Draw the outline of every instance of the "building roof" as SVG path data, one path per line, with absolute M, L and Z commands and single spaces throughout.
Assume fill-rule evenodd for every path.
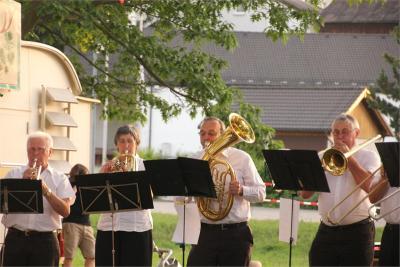
M 358 5 L 356 4 L 350 5 L 348 0 L 334 0 L 325 9 L 321 11 L 321 15 L 324 19 L 324 23 L 393 23 L 398 24 L 400 16 L 400 1 L 396 0 L 390 0 L 382 1 L 376 0 L 371 3 L 365 1 Z
M 389 74 L 391 71 L 390 65 L 385 62 L 382 54 L 387 53 L 397 56 L 399 47 L 392 36 L 385 34 L 345 34 L 341 33 L 313 34 L 306 34 L 303 41 L 296 37 L 291 38 L 286 45 L 279 41 L 273 42 L 262 33 L 246 32 L 237 32 L 239 47 L 232 52 L 211 45 L 206 50 L 227 60 L 230 66 L 223 73 L 223 77 L 229 85 L 247 85 L 251 84 L 268 85 L 278 85 L 288 87 L 363 87 L 374 84 L 383 68 Z
M 297 131 L 302 132 L 307 131 L 324 132 L 329 130 L 330 124 L 338 114 L 348 111 L 353 104 L 363 92 L 363 88 L 282 88 L 258 87 L 256 88 L 244 88 L 242 92 L 246 101 L 261 108 L 262 112 L 262 121 L 267 124 L 280 131 Z

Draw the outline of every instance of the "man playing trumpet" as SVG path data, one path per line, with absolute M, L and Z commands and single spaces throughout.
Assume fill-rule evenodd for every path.
M 377 153 L 370 150 L 360 149 L 349 157 L 347 167 L 343 174 L 334 175 L 329 172 L 325 172 L 330 190 L 330 193 L 319 193 L 318 204 L 318 210 L 321 217 L 321 222 L 309 253 L 309 262 L 310 266 L 367 266 L 371 265 L 373 258 L 373 250 L 375 230 L 374 223 L 369 217 L 368 209 L 370 205 L 367 195 L 372 177 L 372 175 L 379 167 L 381 163 Z M 343 153 L 348 152 L 356 147 L 356 139 L 360 133 L 360 129 L 358 121 L 352 116 L 347 114 L 340 114 L 333 122 L 331 126 L 331 134 L 333 138 L 333 147 Z M 304 198 L 310 198 L 315 192 L 302 191 L 300 195 Z M 346 213 L 358 203 L 352 212 L 347 215 Z M 356 187 L 360 187 L 353 194 L 349 195 Z M 345 199 L 340 206 L 336 204 Z
M 2 253 L 4 257 L 3 262 L 4 266 L 58 266 L 60 253 L 56 230 L 61 228 L 61 217 L 67 217 L 70 212 L 70 205 L 74 203 L 75 194 L 66 176 L 52 168 L 48 163 L 49 158 L 52 152 L 53 142 L 52 138 L 49 134 L 42 132 L 36 132 L 28 136 L 27 147 L 27 153 L 29 162 L 27 166 L 19 167 L 11 170 L 5 177 L 6 178 L 40 179 L 42 181 L 43 203 L 43 214 L 7 214 L 3 217 L 2 222 L 8 229 Z

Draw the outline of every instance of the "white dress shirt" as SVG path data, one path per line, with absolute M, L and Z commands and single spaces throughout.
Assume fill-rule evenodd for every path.
M 97 227 L 101 231 L 113 231 L 142 232 L 147 231 L 153 229 L 153 223 L 151 214 L 151 210 L 140 210 L 136 211 L 132 211 L 118 212 L 113 214 L 109 213 L 105 214 L 101 214 Z M 135 156 L 136 165 L 136 170 L 145 170 L 142 158 Z
M 227 216 L 221 220 L 217 221 L 213 221 L 209 220 L 201 214 L 201 221 L 205 223 L 214 224 L 238 223 L 240 222 L 249 221 L 251 217 L 250 206 L 250 202 L 260 202 L 264 200 L 266 196 L 265 185 L 260 176 L 252 159 L 249 154 L 241 150 L 232 147 L 228 147 L 218 154 L 217 158 L 219 159 L 226 160 L 232 167 L 236 175 L 237 180 L 243 188 L 243 196 L 234 196 L 233 206 Z M 214 207 L 219 204 L 214 200 L 212 200 L 211 206 Z M 197 154 L 199 159 L 204 153 L 204 151 Z M 229 183 L 225 183 L 225 192 L 229 186 Z
M 43 214 L 7 214 L 3 215 L 2 222 L 7 228 L 14 227 L 20 230 L 51 231 L 61 229 L 62 224 L 61 223 L 62 216 L 55 212 L 45 197 L 43 197 Z M 63 174 L 58 172 L 49 166 L 40 174 L 39 180 L 40 179 L 50 188 L 52 193 L 63 199 L 69 198 L 72 204 L 75 199 L 75 193 L 67 177 Z M 4 178 L 22 178 L 24 172 L 29 166 L 23 166 L 11 170 Z
M 322 220 L 326 225 L 331 225 L 328 220 L 327 217 L 328 212 L 338 203 L 346 197 L 357 185 L 350 171 L 346 170 L 342 176 L 334 176 L 328 172 L 325 172 L 329 187 L 331 193 L 319 193 L 318 206 L 318 210 Z M 381 166 L 380 158 L 376 152 L 361 149 L 354 154 L 353 156 L 363 168 L 372 173 Z M 368 194 L 360 188 L 352 194 L 349 198 L 340 205 L 331 213 L 331 217 L 334 221 L 338 220 L 353 207 L 356 203 L 359 203 L 361 199 Z M 369 217 L 368 209 L 371 204 L 367 196 L 357 208 L 341 221 L 340 225 L 345 225 L 355 223 Z M 380 176 L 379 172 L 374 175 L 376 176 Z

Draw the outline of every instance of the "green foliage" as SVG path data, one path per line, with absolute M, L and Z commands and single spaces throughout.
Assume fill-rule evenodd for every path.
M 202 45 L 212 43 L 232 51 L 238 44 L 230 24 L 222 20 L 222 11 L 241 7 L 246 11 L 254 11 L 253 20 L 267 19 L 270 23 L 265 30 L 266 34 L 274 39 L 283 38 L 293 34 L 303 35 L 308 27 L 319 23 L 318 10 L 306 11 L 298 11 L 273 0 L 229 0 L 207 1 L 177 0 L 162 0 L 142 1 L 126 0 L 121 5 L 118 0 L 96 1 L 89 0 L 73 1 L 49 0 L 19 0 L 22 4 L 22 31 L 23 39 L 43 42 L 63 50 L 67 48 L 82 57 L 85 62 L 98 71 L 96 78 L 79 66 L 81 62 L 73 57 L 73 61 L 87 96 L 94 96 L 103 102 L 108 99 L 109 108 L 106 112 L 110 119 L 145 122 L 147 109 L 151 107 L 160 110 L 165 121 L 187 109 L 192 117 L 199 111 L 210 113 L 215 103 L 230 109 L 233 90 L 227 86 L 221 76 L 221 71 L 227 66 L 223 60 L 207 54 L 200 49 Z M 155 84 L 166 88 L 180 100 L 176 103 L 172 103 L 152 93 L 148 88 Z M 144 23 L 152 26 L 152 32 L 143 33 L 138 25 L 132 22 L 131 17 L 142 15 L 145 19 Z M 118 54 L 118 60 L 112 60 L 113 66 L 105 66 L 107 54 L 112 58 Z M 144 82 L 140 77 L 142 65 L 148 77 Z M 182 39 L 182 45 L 173 45 L 172 40 Z M 289 28 L 289 20 L 298 22 L 293 28 Z M 93 58 L 89 51 L 96 51 L 97 57 Z M 316 7 L 319 0 L 312 0 L 312 4 Z
M 76 68 L 84 91 L 84 95 L 100 99 L 104 104 L 107 99 L 108 107 L 104 114 L 110 119 L 144 123 L 147 119 L 146 115 L 150 107 L 160 110 L 162 116 L 165 121 L 185 111 L 193 117 L 199 112 L 216 115 L 223 119 L 231 112 L 233 101 L 237 107 L 237 112 L 244 116 L 253 127 L 256 135 L 256 144 L 242 144 L 238 146 L 249 152 L 256 162 L 258 169 L 263 169 L 262 149 L 282 147 L 282 142 L 273 140 L 274 130 L 261 122 L 259 109 L 244 102 L 237 90 L 227 86 L 220 73 L 228 66 L 225 61 L 203 51 L 204 44 L 214 44 L 231 51 L 237 46 L 237 41 L 231 25 L 222 19 L 222 11 L 239 8 L 252 13 L 252 21 L 259 21 L 263 19 L 269 22 L 265 29 L 266 36 L 274 40 L 281 39 L 285 41 L 292 35 L 302 36 L 310 26 L 320 25 L 320 20 L 317 8 L 320 0 L 310 0 L 310 4 L 315 8 L 308 11 L 300 11 L 274 0 L 229 0 L 207 1 L 179 0 L 159 0 L 145 1 L 125 0 L 122 5 L 116 0 L 96 1 L 88 0 L 72 1 L 50 0 L 18 0 L 22 5 L 22 39 L 42 42 L 56 47 L 62 50 L 67 49 L 72 52 L 71 60 Z M 152 92 L 155 85 L 168 89 L 179 100 L 171 102 Z M 132 17 L 138 18 L 140 16 L 144 18 L 144 24 L 153 26 L 144 32 Z M 82 61 L 97 71 L 96 77 L 82 66 Z M 142 68 L 148 79 L 141 79 Z
M 368 102 L 371 107 L 378 109 L 384 114 L 390 118 L 390 126 L 394 129 L 397 140 L 400 140 L 400 107 L 399 109 L 400 101 L 400 60 L 398 55 L 390 55 L 385 52 L 384 57 L 387 63 L 391 65 L 392 69 L 392 79 L 389 78 L 386 73 L 382 70 L 378 79 L 375 86 L 371 86 L 369 89 L 371 92 L 371 97 Z M 400 46 L 400 27 L 396 27 L 392 33 L 396 36 L 397 42 Z
M 155 151 L 155 150 L 151 148 L 148 148 L 138 151 L 139 156 L 143 159 L 146 160 L 160 159 L 164 158 L 164 157 L 161 151 Z

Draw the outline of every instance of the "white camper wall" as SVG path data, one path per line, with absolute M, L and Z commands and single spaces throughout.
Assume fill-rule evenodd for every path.
M 8 163 L 17 164 L 26 164 L 26 139 L 28 134 L 35 131 L 40 130 L 40 109 L 42 90 L 42 86 L 53 88 L 71 88 L 72 93 L 76 96 L 81 93 L 81 86 L 77 75 L 71 63 L 62 52 L 50 46 L 38 43 L 22 41 L 21 51 L 20 80 L 20 89 L 4 93 L 4 97 L 0 97 L 0 122 L 2 125 L 0 132 L 0 168 L 8 165 Z M 81 98 L 78 104 L 71 104 L 71 115 L 78 124 L 78 128 L 70 128 L 70 139 L 77 149 L 77 151 L 70 152 L 70 164 L 81 163 L 89 167 L 90 163 L 91 143 L 91 105 L 99 102 L 97 100 Z M 47 122 L 45 131 L 54 136 L 67 136 L 67 127 L 49 126 Z M 65 103 L 46 101 L 46 107 L 47 111 L 61 111 L 69 105 Z M 66 151 L 53 151 L 52 160 L 66 160 Z

